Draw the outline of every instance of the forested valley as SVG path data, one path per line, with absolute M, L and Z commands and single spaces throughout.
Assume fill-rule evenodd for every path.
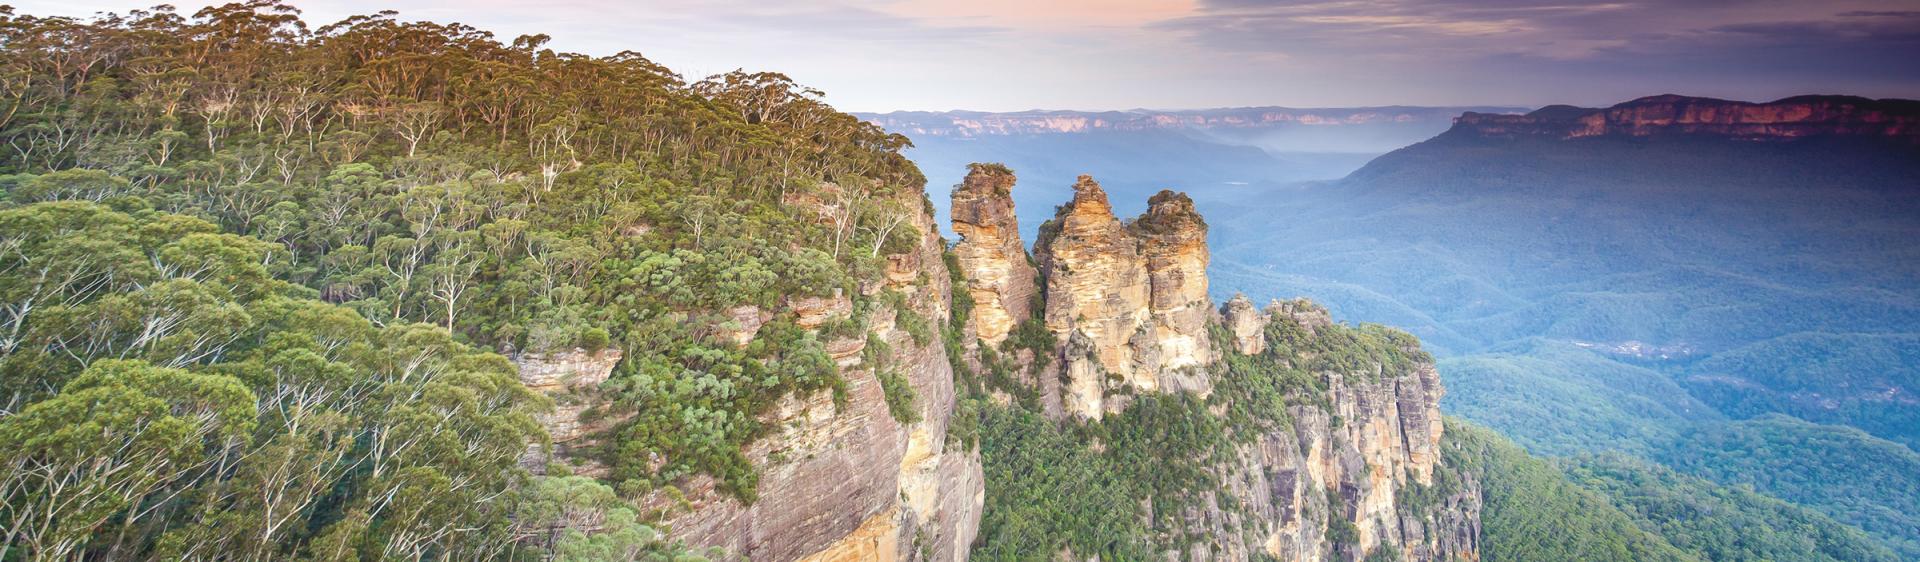
M 1270 348 L 1241 352 L 1214 309 L 1195 308 L 1210 345 L 1189 351 L 1216 360 L 1208 393 L 1114 391 L 1128 405 L 1105 418 L 1050 420 L 1041 394 L 1069 353 L 1089 354 L 1048 327 L 1039 292 L 1003 341 L 987 346 L 968 326 L 975 304 L 951 249 L 921 219 L 932 218 L 922 173 L 904 154 L 908 140 L 827 105 L 826 96 L 779 73 L 738 71 L 686 78 L 632 50 L 602 57 L 555 51 L 544 34 L 505 38 L 458 23 L 415 22 L 389 11 L 321 24 L 274 0 L 223 5 L 187 13 L 167 7 L 75 19 L 0 11 L 0 560 L 741 560 L 745 555 L 682 541 L 663 520 L 693 504 L 690 481 L 731 505 L 759 506 L 779 454 L 753 448 L 791 429 L 776 415 L 797 400 L 823 401 L 836 416 L 864 389 L 883 413 L 861 420 L 923 459 L 955 450 L 968 485 L 957 553 L 938 559 L 917 529 L 894 529 L 914 559 L 1043 560 L 1073 554 L 1111 560 L 1165 558 L 1221 539 L 1192 522 L 1207 509 L 1223 521 L 1261 506 L 1221 498 L 1250 474 L 1292 483 L 1291 469 L 1253 463 L 1263 438 L 1328 427 L 1323 453 L 1355 445 L 1330 430 L 1362 434 L 1334 405 L 1362 385 L 1393 390 L 1433 373 L 1433 360 L 1409 334 L 1382 326 L 1336 324 L 1313 303 L 1277 301 L 1256 330 Z M 1667 448 L 1536 458 L 1495 431 L 1450 418 L 1421 456 L 1431 478 L 1368 497 L 1352 486 L 1293 491 L 1328 559 L 1409 560 L 1430 544 L 1389 544 L 1362 498 L 1408 521 L 1450 521 L 1479 560 L 1894 560 L 1915 553 L 1911 450 L 1784 416 L 1661 429 Z M 619 354 L 591 405 L 530 388 L 521 359 L 559 354 Z M 550 434 L 551 414 L 574 407 L 595 436 L 572 445 L 564 463 Z M 940 396 L 921 395 L 893 352 L 911 347 L 938 365 Z M 845 302 L 845 309 L 803 320 L 795 301 Z M 1874 338 L 1860 355 L 1903 359 L 1889 350 L 1907 340 Z M 1560 435 L 1612 437 L 1646 429 L 1615 424 Z M 1377 465 L 1358 459 L 1349 483 L 1368 480 Z M 1769 348 L 1725 360 L 1771 364 Z M 1225 535 L 1261 544 L 1241 519 Z M 1305 440 L 1269 449 L 1312 454 Z M 1617 385 L 1652 376 L 1624 369 Z M 1412 456 L 1398 441 L 1377 449 Z

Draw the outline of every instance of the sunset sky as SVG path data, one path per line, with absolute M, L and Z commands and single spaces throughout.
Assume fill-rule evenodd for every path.
M 755 0 L 610 2 L 589 0 L 317 1 L 297 2 L 310 23 L 327 23 L 354 14 L 394 8 L 402 18 L 456 21 L 495 31 L 504 41 L 525 33 L 549 33 L 554 48 L 597 55 L 634 49 L 693 78 L 741 67 L 779 71 L 826 91 L 834 106 L 851 111 L 1184 108 L 1259 105 L 1320 106 L 1605 103 L 1666 92 L 1761 101 L 1799 93 L 1839 93 L 1883 97 L 1920 97 L 1920 2 L 1913 0 L 1624 0 L 1596 4 L 1559 0 L 1421 0 L 1296 2 L 1252 0 L 864 0 L 793 2 Z M 21 14 L 81 16 L 157 3 L 91 0 L 14 0 Z M 174 2 L 188 14 L 205 2 Z

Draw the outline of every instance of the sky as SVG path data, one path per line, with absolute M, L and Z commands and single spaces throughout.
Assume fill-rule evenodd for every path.
M 1389 0 L 1365 1 L 1183 0 L 731 0 L 675 1 L 542 0 L 322 1 L 294 1 L 312 25 L 391 8 L 405 18 L 464 23 L 492 31 L 504 41 L 522 34 L 548 33 L 552 48 L 601 56 L 632 49 L 691 78 L 737 69 L 778 71 L 826 92 L 829 104 L 846 111 L 1191 108 L 1254 106 L 1333 107 L 1375 105 L 1606 105 L 1645 95 L 1673 93 L 1762 101 L 1811 92 L 1920 99 L 1920 0 Z M 83 17 L 99 11 L 122 12 L 159 2 L 99 0 L 0 0 L 27 14 Z M 207 2 L 171 2 L 188 14 Z

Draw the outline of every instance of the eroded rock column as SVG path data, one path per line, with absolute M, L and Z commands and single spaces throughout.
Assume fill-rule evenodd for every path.
M 1207 325 L 1211 309 L 1208 293 L 1207 268 L 1210 256 L 1206 241 L 1207 226 L 1195 209 L 1192 201 L 1186 194 L 1163 190 L 1149 199 L 1149 210 L 1131 224 L 1131 230 L 1141 241 L 1141 249 L 1146 261 L 1150 291 L 1149 310 L 1150 319 L 1149 340 L 1138 348 L 1141 367 L 1156 373 L 1163 390 L 1208 393 L 1211 389 L 1210 379 L 1203 370 L 1214 360 Z
M 951 211 L 953 229 L 961 238 L 953 249 L 967 280 L 966 289 L 976 303 L 970 320 L 977 338 L 990 345 L 998 345 L 1023 320 L 1031 316 L 1030 303 L 1036 291 L 1036 271 L 1028 259 L 1024 244 L 1021 240 L 1011 194 L 1016 178 L 1010 170 L 997 164 L 972 164 L 967 178 L 953 191 Z
M 1106 408 L 1105 389 L 1129 385 L 1142 392 L 1158 391 L 1158 382 L 1152 373 L 1137 369 L 1132 340 L 1147 328 L 1150 294 L 1146 258 L 1140 252 L 1140 242 L 1114 215 L 1106 193 L 1091 177 L 1082 175 L 1074 185 L 1075 196 L 1044 228 L 1035 254 L 1047 278 L 1046 325 L 1064 345 L 1062 361 L 1069 380 L 1062 402 L 1069 413 L 1098 419 Z

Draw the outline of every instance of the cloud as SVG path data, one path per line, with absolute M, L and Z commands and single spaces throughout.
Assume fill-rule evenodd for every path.
M 1382 2 L 1342 1 L 1208 0 L 1197 14 L 1158 22 L 1155 27 L 1181 34 L 1198 45 L 1237 52 L 1338 53 L 1354 57 L 1417 54 L 1427 58 L 1529 55 L 1565 59 L 1605 54 L 1640 42 L 1713 44 L 1703 37 L 1755 33 L 1799 33 L 1786 41 L 1823 40 L 1842 41 L 1861 36 L 1879 38 L 1914 20 L 1914 11 L 1875 9 L 1900 6 L 1904 0 L 1840 0 L 1814 3 L 1777 0 L 1623 0 L 1599 3 L 1569 2 L 1565 0 L 1390 0 Z

